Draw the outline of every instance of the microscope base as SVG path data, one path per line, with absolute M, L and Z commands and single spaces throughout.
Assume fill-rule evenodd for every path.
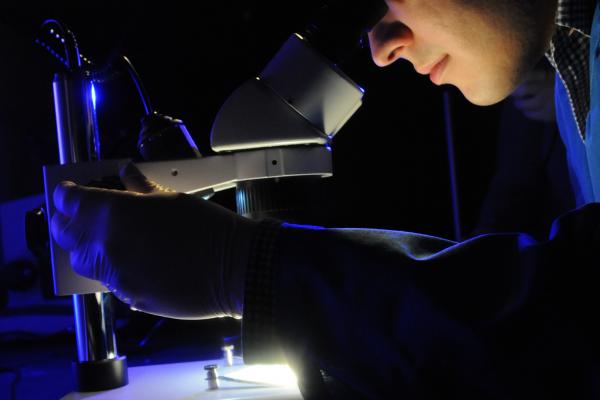
M 73 370 L 75 378 L 76 390 L 82 392 L 100 391 L 118 388 L 128 384 L 127 360 L 127 356 L 121 356 L 116 358 L 97 361 L 81 362 L 73 362 Z

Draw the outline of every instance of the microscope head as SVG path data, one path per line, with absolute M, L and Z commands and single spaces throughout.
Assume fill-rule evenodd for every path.
M 328 145 L 332 138 L 361 106 L 364 90 L 346 76 L 339 66 L 356 48 L 365 34 L 388 10 L 384 1 L 363 0 L 351 3 L 336 0 L 323 7 L 313 20 L 303 31 L 292 35 L 258 77 L 251 79 L 240 86 L 226 101 L 215 118 L 211 134 L 211 146 L 216 152 L 299 145 Z

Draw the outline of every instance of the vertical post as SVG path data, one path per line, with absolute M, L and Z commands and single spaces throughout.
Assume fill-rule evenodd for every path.
M 111 300 L 110 296 L 106 293 L 93 293 L 91 294 L 77 294 L 73 295 L 78 360 L 80 363 L 108 359 L 114 359 L 117 355 L 116 341 L 114 333 Z
M 78 391 L 91 391 L 106 390 L 126 385 L 128 381 L 126 357 L 118 357 L 113 321 L 111 298 L 109 293 L 73 294 L 78 359 L 74 366 Z M 96 160 L 100 158 L 100 145 L 95 110 L 95 94 L 92 81 L 81 71 L 64 74 L 56 74 L 53 83 L 53 89 L 60 164 L 76 163 Z
M 454 145 L 453 124 L 452 118 L 451 99 L 450 94 L 448 90 L 444 90 L 443 94 L 444 110 L 445 131 L 446 135 L 449 172 L 451 195 L 452 204 L 453 222 L 454 240 L 460 241 L 462 237 L 460 218 L 460 209 L 458 191 Z

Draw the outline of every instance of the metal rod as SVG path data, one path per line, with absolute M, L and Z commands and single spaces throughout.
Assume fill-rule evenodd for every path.
M 452 117 L 451 98 L 449 90 L 444 90 L 443 95 L 445 130 L 446 135 L 449 172 L 451 195 L 454 238 L 456 241 L 460 241 L 462 237 L 460 218 L 460 209 L 456 168 L 454 142 L 453 124 Z
M 66 74 L 56 74 L 53 83 L 53 88 L 58 140 L 60 164 L 77 163 L 100 159 L 100 150 L 95 111 L 95 99 L 92 93 L 92 83 L 80 72 Z M 93 293 L 91 294 L 74 294 L 73 298 L 78 356 L 79 362 L 97 361 L 107 359 L 113 359 L 117 357 L 117 349 L 114 331 L 111 299 L 109 293 Z
M 77 294 L 73 295 L 73 301 L 75 313 L 75 322 L 77 343 L 78 357 L 79 362 L 97 361 L 105 359 L 113 359 L 117 357 L 116 339 L 114 334 L 111 298 L 107 293 L 93 293 L 81 295 Z

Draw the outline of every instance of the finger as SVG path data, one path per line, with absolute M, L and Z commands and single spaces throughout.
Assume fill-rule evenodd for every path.
M 82 233 L 75 227 L 71 218 L 57 211 L 54 214 L 51 221 L 51 228 L 52 236 L 59 246 L 68 251 L 74 250 L 77 246 L 81 239 Z
M 70 252 L 70 259 L 71 265 L 74 271 L 78 274 L 87 278 L 99 280 L 97 278 L 97 273 L 94 268 L 94 264 L 93 259 L 89 255 L 90 249 L 86 247 L 84 248 L 75 250 Z
M 70 259 L 73 270 L 80 275 L 92 279 L 97 280 L 106 285 L 107 277 L 110 277 L 109 269 L 104 259 L 104 255 L 101 246 L 89 246 L 81 246 L 75 250 L 70 252 Z
M 134 164 L 130 162 L 123 167 L 120 171 L 120 178 L 123 184 L 127 190 L 145 194 L 153 192 L 155 189 L 155 185 L 150 181 L 141 172 Z
M 87 205 L 98 205 L 115 196 L 121 196 L 126 192 L 110 189 L 105 189 L 82 186 L 69 181 L 65 181 L 58 184 L 53 193 L 54 205 L 57 210 L 68 216 L 75 216 L 82 207 L 83 204 Z
M 79 206 L 79 197 L 74 195 L 71 190 L 77 185 L 75 183 L 68 181 L 63 181 L 58 184 L 55 189 L 53 193 L 54 204 L 56 209 L 61 212 L 69 216 L 71 216 L 75 214 Z

